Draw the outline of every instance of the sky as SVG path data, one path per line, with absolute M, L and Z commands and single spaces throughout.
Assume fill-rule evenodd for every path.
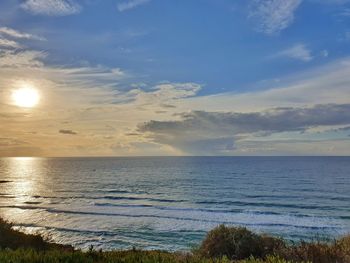
M 133 156 L 242 155 L 246 156 L 263 155 L 350 155 L 350 0 L 0 0 L 0 156 Z M 35 107 L 20 107 L 13 99 L 14 91 L 28 86 L 36 90 L 41 98 Z

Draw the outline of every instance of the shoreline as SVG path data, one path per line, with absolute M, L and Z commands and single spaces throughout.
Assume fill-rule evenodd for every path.
M 263 234 L 257 234 L 245 228 L 220 225 L 209 232 L 204 240 L 195 248 L 190 252 L 175 252 L 155 250 L 140 250 L 135 248 L 128 250 L 112 250 L 108 251 L 96 250 L 92 247 L 87 251 L 77 249 L 70 245 L 57 244 L 43 239 L 41 235 L 26 234 L 12 228 L 12 224 L 0 218 L 0 263 L 15 263 L 24 262 L 28 263 L 45 262 L 95 262 L 99 263 L 110 262 L 140 262 L 189 263 L 211 262 L 224 263 L 230 262 L 239 263 L 281 263 L 304 262 L 327 263 L 331 262 L 346 263 L 350 263 L 350 234 L 328 243 L 319 241 L 311 242 L 290 243 L 282 239 Z

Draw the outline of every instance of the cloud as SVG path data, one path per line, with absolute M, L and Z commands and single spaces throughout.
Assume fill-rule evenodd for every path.
M 0 147 L 0 156 L 3 157 L 21 157 L 26 156 L 24 157 L 39 156 L 43 156 L 44 152 L 41 148 L 37 147 L 29 146 L 16 146 L 14 147 L 10 146 L 8 147 Z
M 121 3 L 118 4 L 117 7 L 120 12 L 126 11 L 137 7 L 145 4 L 151 1 L 149 0 L 128 0 L 130 1 L 125 1 Z
M 11 48 L 16 49 L 21 48 L 21 45 L 18 43 L 14 41 L 6 39 L 0 38 L 0 48 Z
M 13 67 L 17 68 L 26 67 L 39 67 L 43 66 L 43 62 L 41 60 L 46 57 L 46 53 L 38 51 L 33 51 L 29 50 L 21 51 L 11 50 L 1 51 L 0 49 L 0 66 L 3 67 Z
M 8 37 L 20 39 L 24 39 L 41 40 L 45 40 L 45 38 L 35 35 L 27 33 L 24 33 L 14 29 L 6 27 L 0 27 L 0 35 L 5 35 Z
M 78 133 L 74 131 L 70 130 L 66 130 L 62 129 L 58 131 L 60 132 L 59 133 L 67 135 L 77 135 Z
M 329 56 L 329 51 L 327 50 L 322 50 L 320 54 L 321 54 L 321 56 L 325 58 Z
M 198 110 L 196 111 L 233 111 L 248 112 L 259 111 L 274 107 L 303 107 L 306 105 L 327 104 L 331 103 L 340 104 L 345 104 L 350 103 L 350 96 L 348 96 L 350 89 L 350 59 L 344 58 L 325 65 L 316 67 L 312 69 L 288 76 L 280 79 L 278 83 L 269 84 L 265 85 L 258 90 L 248 91 L 242 93 L 230 92 L 205 96 L 198 96 L 177 101 L 172 104 L 184 111 Z
M 302 0 L 254 0 L 249 14 L 249 18 L 253 20 L 256 26 L 256 30 L 260 32 L 270 35 L 279 33 L 288 27 L 293 23 L 294 19 L 294 14 L 295 12 L 302 2 Z
M 163 122 L 153 121 L 148 122 L 140 126 L 140 130 L 144 132 L 148 131 L 160 133 L 171 133 L 175 134 L 179 132 L 187 133 L 196 132 L 199 130 L 206 131 L 206 133 L 214 131 L 213 134 L 224 133 L 240 134 L 244 133 L 267 132 L 303 131 L 309 128 L 317 126 L 322 126 L 343 125 L 350 124 L 350 104 L 322 104 L 307 108 L 276 108 L 260 112 L 244 113 L 232 113 L 196 111 L 182 114 L 182 120 L 178 121 L 167 121 Z
M 63 16 L 75 14 L 80 12 L 81 10 L 81 6 L 72 0 L 26 0 L 22 5 L 21 3 L 21 8 L 35 15 L 58 16 Z
M 195 96 L 199 92 L 202 87 L 200 84 L 189 82 L 191 83 L 167 83 L 159 84 L 147 90 L 139 89 L 131 89 L 128 93 L 121 97 L 122 101 L 127 102 L 134 101 L 135 104 L 140 106 L 155 105 L 159 106 L 163 108 L 175 108 L 175 106 L 171 105 L 172 101 L 190 97 Z
M 154 86 L 150 91 L 146 92 L 139 90 L 132 90 L 131 93 L 135 93 L 140 101 L 152 101 L 157 100 L 161 101 L 171 99 L 177 99 L 189 97 L 196 95 L 199 90 L 201 89 L 201 85 L 194 83 L 165 83 Z
M 339 16 L 348 17 L 350 16 L 350 8 L 344 8 L 339 14 Z
M 0 146 L 3 147 L 16 146 L 20 146 L 28 143 L 25 142 L 17 139 L 11 138 L 1 138 L 0 136 Z
M 340 125 L 349 127 L 349 123 L 342 124 L 336 116 L 344 116 L 344 111 L 350 112 L 344 105 L 350 104 L 350 59 L 343 59 L 319 68 L 283 79 L 271 87 L 239 94 L 231 93 L 203 96 L 198 96 L 203 85 L 191 82 L 177 83 L 167 82 L 152 86 L 147 83 L 128 86 L 130 82 L 135 83 L 132 75 L 117 67 L 85 64 L 70 66 L 51 64 L 50 53 L 24 48 L 20 50 L 0 50 L 0 124 L 0 133 L 3 138 L 14 138 L 27 143 L 6 146 L 9 155 L 16 154 L 14 149 L 24 153 L 19 147 L 37 147 L 44 150 L 43 155 L 75 156 L 84 155 L 122 155 L 233 154 L 248 151 L 252 154 L 269 151 L 276 154 L 287 148 L 289 152 L 303 154 L 303 143 L 308 150 L 321 147 L 325 153 L 331 144 L 323 141 L 312 145 L 303 140 L 304 133 L 310 133 L 310 129 L 322 124 L 335 128 Z M 42 100 L 36 109 L 24 110 L 14 106 L 11 97 L 11 91 L 19 86 L 20 81 L 33 84 L 40 92 Z M 312 123 L 309 116 L 313 110 L 318 123 Z M 289 141 L 279 138 L 290 132 Z M 344 144 L 337 143 L 342 152 L 346 152 Z M 319 118 L 323 116 L 329 116 L 327 123 Z M 2 155 L 6 155 L 6 150 L 1 148 Z M 294 148 L 298 140 L 298 149 Z M 330 118 L 334 120 L 334 125 L 329 120 Z M 77 131 L 80 135 L 73 136 Z
M 308 1 L 313 2 L 321 4 L 339 5 L 342 5 L 350 2 L 349 0 L 310 0 Z
M 323 104 L 311 107 L 303 108 L 275 108 L 260 112 L 243 113 L 235 112 L 213 112 L 197 111 L 181 114 L 181 120 L 173 121 L 150 121 L 139 125 L 138 132 L 148 133 L 154 142 L 170 145 L 186 152 L 204 154 L 197 150 L 205 147 L 205 145 L 211 145 L 212 149 L 206 148 L 211 153 L 218 153 L 217 149 L 230 150 L 234 150 L 233 140 L 238 141 L 247 136 L 266 136 L 274 133 L 293 132 L 300 132 L 312 128 L 320 126 L 350 125 L 350 104 Z
M 314 58 L 313 57 L 310 50 L 303 44 L 297 44 L 285 50 L 279 52 L 272 57 L 285 57 L 298 60 L 305 62 L 308 62 L 312 60 Z M 328 56 L 328 52 L 323 54 L 324 56 Z

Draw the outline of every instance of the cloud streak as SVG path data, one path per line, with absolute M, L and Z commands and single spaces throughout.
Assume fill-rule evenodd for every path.
M 137 7 L 148 3 L 151 0 L 132 0 L 124 2 L 118 4 L 117 7 L 120 12 L 122 12 L 133 9 Z
M 314 59 L 311 53 L 311 50 L 308 49 L 306 45 L 299 43 L 287 49 L 281 51 L 274 55 L 273 57 L 284 57 L 292 59 L 299 60 L 304 62 L 308 62 Z
M 293 23 L 294 19 L 294 14 L 295 12 L 302 2 L 302 0 L 254 0 L 249 14 L 249 18 L 253 20 L 255 24 L 257 31 L 270 35 L 277 34 L 287 28 Z
M 24 39 L 41 40 L 45 40 L 45 38 L 35 35 L 27 33 L 21 32 L 17 30 L 11 28 L 5 27 L 0 27 L 0 35 L 4 35 L 8 37 L 19 39 Z
M 0 38 L 0 48 L 3 48 L 18 49 L 22 47 L 20 44 L 14 41 L 6 39 Z
M 42 59 L 46 57 L 46 53 L 38 51 L 26 50 L 22 51 L 12 50 L 1 51 L 0 49 L 0 66 L 3 67 L 17 68 L 26 67 L 40 67 L 44 65 L 42 61 Z
M 81 7 L 81 6 L 72 0 L 26 0 L 22 5 L 21 3 L 21 8 L 30 13 L 34 15 L 57 16 L 64 16 L 76 14 L 80 12 L 82 8 Z

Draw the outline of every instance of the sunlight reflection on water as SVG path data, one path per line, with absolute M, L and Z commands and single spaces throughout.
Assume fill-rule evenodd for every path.
M 280 235 L 289 239 L 312 238 L 320 234 L 326 237 L 335 237 L 350 231 L 350 213 L 349 209 L 350 193 L 350 158 L 220 158 L 185 158 L 0 158 L 0 216 L 15 223 L 16 227 L 30 233 L 37 232 L 56 242 L 71 244 L 78 247 L 85 248 L 92 244 L 97 248 L 109 249 L 114 248 L 122 249 L 134 246 L 141 248 L 178 250 L 189 248 L 190 244 L 198 243 L 206 232 L 220 223 L 245 226 L 254 230 Z

